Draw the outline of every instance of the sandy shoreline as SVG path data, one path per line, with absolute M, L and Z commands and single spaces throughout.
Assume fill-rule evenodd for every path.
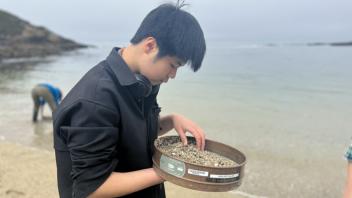
M 47 151 L 26 147 L 16 144 L 0 141 L 0 197 L 34 197 L 58 197 L 58 193 L 56 187 L 56 174 L 55 159 L 53 153 Z
M 46 198 L 51 198 L 58 197 L 58 191 L 57 191 L 55 159 L 53 152 L 28 147 L 0 140 L 0 197 L 13 198 L 17 197 L 22 198 L 32 197 L 37 198 L 41 197 Z M 219 198 L 239 198 L 243 196 L 232 193 L 211 193 L 195 191 L 176 186 L 168 182 L 166 184 L 166 192 L 168 198 L 174 198 L 178 197 L 189 198 L 207 197 L 210 198 L 214 197 Z

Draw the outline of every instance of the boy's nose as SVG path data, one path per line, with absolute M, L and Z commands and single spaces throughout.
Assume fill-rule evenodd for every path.
M 176 77 L 177 69 L 175 69 L 171 71 L 169 76 L 172 80 L 173 79 Z

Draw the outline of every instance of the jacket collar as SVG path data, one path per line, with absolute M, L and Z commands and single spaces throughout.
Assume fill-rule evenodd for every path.
M 120 48 L 114 47 L 111 52 L 106 59 L 107 62 L 109 66 L 114 73 L 117 77 L 118 80 L 122 86 L 126 86 L 131 85 L 137 83 L 137 80 L 134 74 L 130 69 L 126 62 L 123 59 L 119 53 Z

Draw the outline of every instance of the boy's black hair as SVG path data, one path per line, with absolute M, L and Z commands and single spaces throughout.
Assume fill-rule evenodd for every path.
M 192 15 L 185 11 L 181 10 L 182 7 L 186 5 L 183 1 L 178 0 L 176 5 L 169 3 L 160 5 L 149 13 L 144 19 L 136 33 L 130 42 L 133 44 L 137 44 L 147 37 L 151 37 L 155 38 L 159 49 L 158 58 L 166 56 L 175 56 L 184 62 L 190 64 L 193 71 L 197 71 L 201 66 L 206 50 L 205 38 L 202 30 L 197 20 Z

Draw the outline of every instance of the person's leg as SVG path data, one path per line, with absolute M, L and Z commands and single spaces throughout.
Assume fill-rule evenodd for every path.
M 39 98 L 40 97 L 37 87 L 36 87 L 32 89 L 31 93 L 33 101 L 33 108 L 32 121 L 35 122 L 37 121 L 38 114 L 40 105 Z
M 49 105 L 52 112 L 54 112 L 56 110 L 57 106 L 56 102 L 53 96 L 48 89 L 44 94 L 43 92 L 43 96 L 45 100 L 48 104 Z

